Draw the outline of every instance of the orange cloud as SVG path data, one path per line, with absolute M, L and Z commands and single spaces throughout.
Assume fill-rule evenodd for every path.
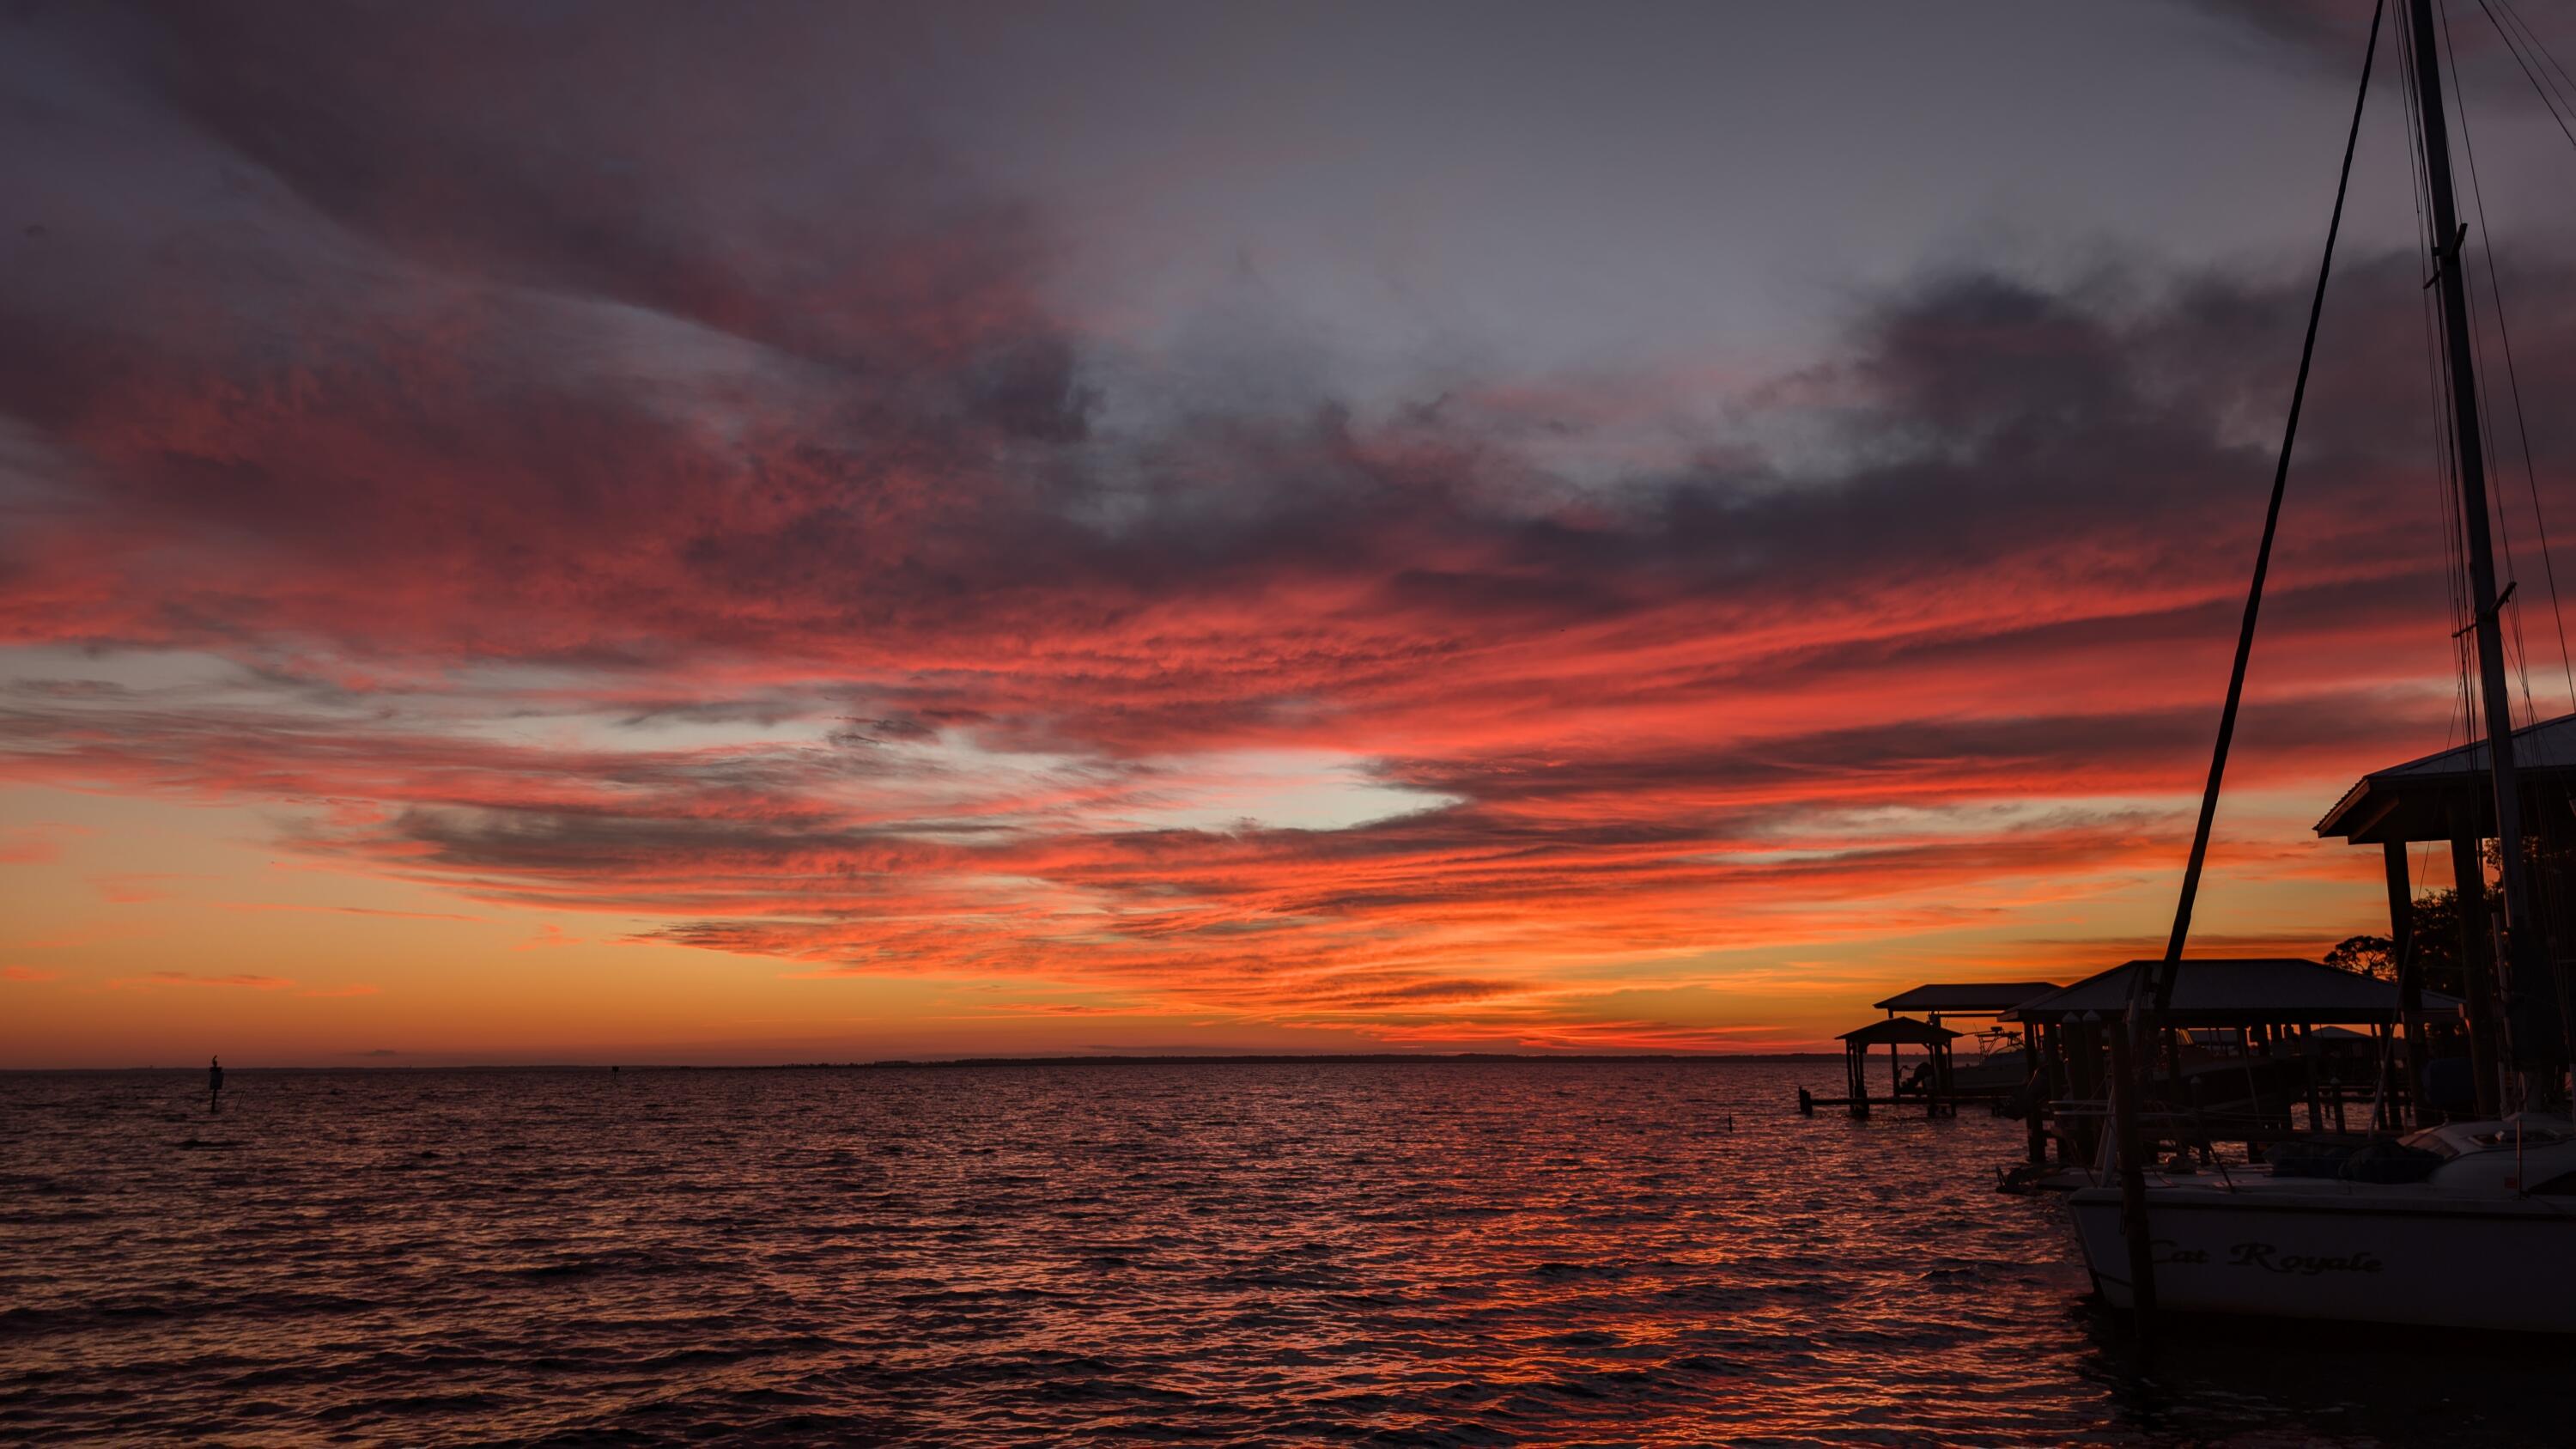
M 0 865 L 33 865 L 50 863 L 60 858 L 63 840 L 95 833 L 88 828 L 61 821 L 43 821 L 0 829 Z
M 210 879 L 200 874 L 177 872 L 122 872 L 92 877 L 90 882 L 109 904 L 136 904 L 166 900 L 170 893 L 163 887 L 166 882 Z
M 149 972 L 143 976 L 111 979 L 110 989 L 147 989 L 160 986 L 220 987 L 270 991 L 292 988 L 296 984 L 292 979 L 250 974 L 202 974 L 171 970 Z
M 360 87 L 308 27 L 181 20 L 195 80 L 165 101 L 189 148 L 277 179 L 292 204 L 242 199 L 260 223 L 209 230 L 182 216 L 127 248 L 53 248 L 0 303 L 0 414 L 64 469 L 41 506 L 0 503 L 0 640 L 33 661 L 0 688 L 0 783 L 260 810 L 279 856 L 454 898 L 461 912 L 224 903 L 219 908 L 481 921 L 517 909 L 600 923 L 491 948 L 622 938 L 767 959 L 796 976 L 1072 983 L 1161 1018 L 1429 1042 L 1720 1050 L 1798 1042 L 1778 1010 L 1709 1025 L 1598 999 L 1604 982 L 1712 973 L 1711 958 L 1831 954 L 1890 971 L 2008 953 L 2073 968 L 2121 932 L 2088 916 L 2176 871 L 2257 522 L 2284 336 L 2295 336 L 2298 289 L 2219 271 L 2058 288 L 1992 270 L 1931 277 L 1871 301 L 1831 353 L 1742 388 L 1754 436 L 1821 436 L 1824 445 L 1666 444 L 1620 379 L 1471 380 L 1433 397 L 1325 397 L 1278 405 L 1177 390 L 1147 421 L 1102 401 L 1109 350 L 1051 298 L 1045 217 L 906 167 L 667 216 L 655 200 L 724 190 L 675 147 L 632 180 L 473 132 L 445 85 Z M 2360 770 L 2440 746 L 2454 711 L 2442 537 L 2424 503 L 2420 383 L 2381 363 L 2415 345 L 2415 259 L 2391 254 L 2343 269 L 2366 297 L 2320 371 L 2232 783 L 2322 802 Z M 2220 867 L 2272 885 L 2343 886 L 2366 909 L 2379 865 L 2270 820 L 2221 842 Z M 2562 307 L 2516 329 L 2532 396 L 2576 385 L 2576 320 Z M 487 66 L 425 13 L 334 42 Z M 159 971 L 112 983 L 285 989 L 288 978 Z M 1530 440 L 1576 436 L 1615 474 L 1577 477 Z M 2533 295 L 2576 296 L 2576 271 L 2540 256 L 2517 271 Z M 281 142 L 287 104 L 369 121 Z M 2341 931 L 2305 898 L 2248 934 Z M 98 878 L 114 901 L 151 897 L 141 874 Z M 2564 500 L 2568 460 L 2543 459 L 2537 486 Z

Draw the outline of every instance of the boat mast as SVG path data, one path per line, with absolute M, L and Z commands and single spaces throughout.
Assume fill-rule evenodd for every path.
M 2506 950 L 2500 957 L 2498 1017 L 2503 1018 L 2511 1057 L 2508 1001 L 2516 978 L 2533 979 L 2518 967 L 2535 960 L 2538 938 L 2532 916 L 2509 696 L 2505 671 L 2484 469 L 2481 422 L 2465 276 L 2465 227 L 2457 218 L 2432 0 L 2408 0 L 2413 76 L 2434 233 L 2433 258 L 2444 326 L 2458 476 L 2485 735 L 2490 748 Z

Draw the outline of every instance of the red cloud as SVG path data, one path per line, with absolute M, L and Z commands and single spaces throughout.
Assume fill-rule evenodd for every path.
M 1741 949 L 1871 952 L 1898 938 L 2023 927 L 2038 955 L 2098 898 L 2170 876 L 2202 770 L 2268 463 L 2297 290 L 2225 275 L 2149 278 L 2117 295 L 1955 275 L 1881 299 L 1834 356 L 1747 399 L 1834 442 L 1818 456 L 1622 447 L 1634 411 L 1590 379 L 1273 410 L 1183 396 L 1151 425 L 1099 405 L 1099 342 L 1050 304 L 1044 219 L 912 166 L 743 191 L 692 142 L 685 87 L 631 169 L 562 163 L 503 119 L 545 113 L 546 96 L 442 27 L 433 11 L 365 24 L 204 24 L 149 79 L 199 147 L 267 181 L 238 203 L 262 224 L 212 230 L 147 207 L 117 246 L 37 249 L 0 286 L 0 410 L 61 465 L 42 504 L 9 497 L 0 638 L 27 648 L 224 661 L 221 688 L 31 676 L 0 693 L 0 779 L 269 806 L 295 852 L 478 901 L 647 920 L 646 940 L 779 958 L 810 974 L 1040 975 L 1108 985 L 1139 1008 L 1367 1028 L 1395 1040 L 1697 1047 L 1786 1037 L 1575 1010 L 1568 985 Z M 2382 361 L 2414 345 L 2414 259 L 2355 264 L 2343 342 L 2320 368 L 2233 783 L 2324 800 L 2359 770 L 2442 745 L 2454 702 L 2441 536 L 2421 477 L 2420 382 Z M 1265 753 L 1383 807 L 1312 826 L 1208 817 Z M 2377 862 L 2299 839 L 2222 840 L 2220 870 L 2348 879 L 2366 907 Z M 2528 394 L 2576 383 L 2576 321 L 2562 299 L 2515 329 Z M 1527 439 L 1591 429 L 1634 471 L 1608 481 L 1552 473 Z M 455 119 L 452 79 L 491 68 L 492 108 Z M 2529 258 L 2526 294 L 2576 298 L 2564 266 Z M 118 982 L 289 987 L 283 978 L 163 973 Z

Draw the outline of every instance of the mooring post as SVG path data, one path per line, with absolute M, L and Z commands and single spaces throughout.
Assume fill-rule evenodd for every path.
M 2154 1270 L 2144 1184 L 2144 1150 L 2136 1102 L 2143 1076 L 2133 1069 L 2134 1047 L 2122 1022 L 2109 1023 L 2114 1144 L 2119 1160 L 2122 1195 L 2122 1224 L 2129 1260 L 2133 1326 L 2142 1355 L 2152 1349 L 2152 1321 L 2156 1305 Z
M 2385 874 L 2391 912 L 2391 953 L 2399 981 L 2400 1020 L 2405 1048 L 2406 1078 L 2403 1100 L 2414 1108 L 2414 1126 L 2424 1126 L 2421 1096 L 2428 1058 L 2422 1027 L 2422 970 L 2414 932 L 2412 889 L 2404 840 L 2384 842 Z M 2391 1115 L 2392 1126 L 2404 1119 Z M 2398 1104 L 2392 1098 L 2391 1109 L 2395 1114 Z
M 2473 802 L 2462 802 L 2453 809 L 2451 850 L 2461 955 L 2469 1006 L 2469 1046 L 2476 1091 L 2476 1115 L 2483 1120 L 2500 1116 L 2502 1099 L 2499 1087 L 2502 1051 L 2495 1026 L 2496 1012 L 2495 971 L 2483 864 Z
M 2048 1136 L 2044 1118 L 2052 1095 L 2052 1073 L 2040 1050 L 2046 1035 L 2036 1025 L 2025 1025 L 2024 1032 L 2026 1077 L 2023 1094 L 2025 1100 L 2026 1160 L 2035 1166 L 2046 1162 Z

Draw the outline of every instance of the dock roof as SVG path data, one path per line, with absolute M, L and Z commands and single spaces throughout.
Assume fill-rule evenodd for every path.
M 1894 1017 L 1842 1034 L 1839 1039 L 1854 1047 L 1865 1047 L 1883 1044 L 1928 1045 L 1948 1042 L 1962 1033 L 1911 1018 Z
M 2391 982 L 2297 958 L 2186 958 L 2180 962 L 2166 1022 L 2173 1027 L 2388 1022 L 2398 1019 L 2396 986 Z M 2091 1013 L 2114 1018 L 2125 1012 L 2133 978 L 2157 962 L 2136 959 L 2006 1011 L 2003 1019 L 2054 1024 Z M 2425 1013 L 2446 1014 L 2459 1008 L 2459 999 L 2428 990 L 2421 993 Z
M 1932 1012 L 1975 1015 L 1999 1013 L 2038 996 L 2061 989 L 2056 982 L 2034 981 L 2030 982 L 1926 983 L 1873 1004 L 1874 1009 L 1896 1012 Z
M 2481 839 L 2493 835 L 2493 806 L 2489 746 L 2482 740 L 2374 771 L 2358 780 L 2315 827 L 2316 834 L 2363 844 L 2450 839 L 2461 824 Z M 2576 714 L 2538 722 L 2514 731 L 2514 757 L 2526 785 L 2548 782 L 2554 789 L 2576 784 Z

